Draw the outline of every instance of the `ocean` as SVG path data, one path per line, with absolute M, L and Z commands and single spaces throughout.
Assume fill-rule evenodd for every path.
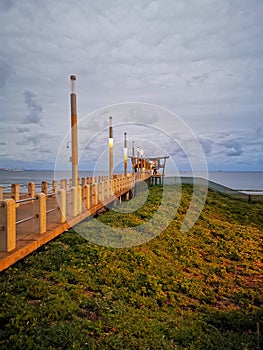
M 54 179 L 70 178 L 70 172 L 57 172 L 54 175 L 54 171 L 44 170 L 46 171 L 40 170 L 42 171 L 35 170 L 31 171 L 27 170 L 19 171 L 6 171 L 0 170 L 0 184 L 5 191 L 5 188 L 9 188 L 11 184 L 19 184 L 21 192 L 25 192 L 27 190 L 27 186 L 29 182 L 35 182 L 36 188 L 40 188 L 42 181 L 46 181 L 50 184 Z M 208 172 L 209 180 L 218 183 L 236 190 L 249 191 L 258 191 L 263 192 L 263 172 L 220 172 Z M 84 177 L 102 175 L 106 175 L 106 173 L 99 173 L 93 174 L 92 171 L 79 171 L 79 178 Z M 187 172 L 182 172 L 179 176 L 191 176 L 191 173 Z M 169 175 L 166 177 L 170 177 Z

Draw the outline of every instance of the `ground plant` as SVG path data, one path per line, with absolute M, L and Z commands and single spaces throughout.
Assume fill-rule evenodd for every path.
M 209 191 L 205 205 L 199 219 L 186 234 L 180 231 L 191 197 L 192 189 L 191 185 L 184 185 L 182 199 L 176 215 L 167 228 L 160 234 L 146 243 L 136 247 L 116 249 L 93 244 L 71 229 L 0 274 L 0 349 L 153 349 L 218 349 L 227 350 L 263 349 L 263 277 L 262 273 L 263 203 L 249 203 Z M 163 186 L 152 186 L 145 205 L 130 213 L 109 211 L 96 219 L 108 225 L 123 227 L 141 224 L 155 214 L 162 197 Z M 83 222 L 79 227 L 84 233 L 87 223 Z

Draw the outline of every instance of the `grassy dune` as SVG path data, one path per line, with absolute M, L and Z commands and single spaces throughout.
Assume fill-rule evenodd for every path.
M 185 185 L 180 206 L 174 219 L 162 233 L 145 244 L 132 248 L 117 249 L 98 246 L 89 242 L 72 230 L 65 233 L 1 274 L 0 309 L 0 349 L 161 349 L 263 349 L 263 344 L 263 253 L 262 241 L 263 213 L 263 203 L 248 203 L 230 198 L 210 191 L 204 208 L 198 220 L 188 233 L 181 233 L 180 228 L 190 202 L 192 187 Z M 97 219 L 112 226 L 125 227 L 141 224 L 155 214 L 162 196 L 162 186 L 151 187 L 147 203 L 134 212 L 125 214 L 111 211 Z M 90 222 L 79 225 L 78 229 L 85 233 Z M 88 235 L 93 235 L 89 228 Z

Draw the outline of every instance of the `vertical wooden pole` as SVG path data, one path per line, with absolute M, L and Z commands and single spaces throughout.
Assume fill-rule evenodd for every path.
M 78 186 L 78 214 L 81 214 L 82 213 L 83 205 L 82 199 L 83 195 L 83 188 L 80 186 Z
M 46 181 L 42 181 L 41 190 L 44 194 L 48 194 L 48 183 Z
M 64 189 L 59 189 L 57 193 L 57 199 L 59 208 L 61 213 L 60 218 L 60 223 L 64 223 L 66 220 L 66 190 Z
M 127 134 L 125 131 L 124 136 L 124 176 L 127 176 L 127 165 L 128 157 L 127 142 Z
M 52 183 L 52 192 L 55 193 L 57 192 L 57 180 L 53 180 Z
M 33 182 L 29 182 L 28 185 L 28 194 L 30 197 L 34 197 L 35 195 L 35 183 Z
M 7 200 L 0 201 L 0 250 L 8 252 L 16 248 L 16 204 L 14 200 L 12 199 L 5 199 Z
M 72 207 L 71 215 L 75 217 L 76 216 L 78 215 L 78 207 L 79 209 L 78 202 L 78 196 L 79 198 L 78 188 L 73 186 L 74 187 L 71 187 L 70 191 L 71 195 Z
M 72 186 L 74 187 L 78 187 L 78 143 L 77 122 L 77 116 L 76 95 L 74 89 L 74 81 L 76 81 L 76 76 L 71 74 L 70 78 L 71 82 L 71 136 L 72 154 L 71 158 L 72 164 Z
M 38 193 L 36 196 L 36 200 L 34 201 L 34 205 L 33 207 L 34 213 L 37 218 L 37 233 L 42 234 L 46 232 L 46 195 L 43 193 Z
M 112 116 L 110 116 L 109 119 L 109 176 L 111 180 L 113 177 L 113 135 L 112 120 Z
M 12 198 L 13 198 L 15 202 L 19 200 L 19 184 L 12 184 L 11 188 Z
M 134 144 L 134 140 L 132 143 L 132 172 L 133 176 L 135 172 L 135 157 Z
M 139 174 L 140 164 L 140 149 L 141 148 L 137 147 L 137 171 Z

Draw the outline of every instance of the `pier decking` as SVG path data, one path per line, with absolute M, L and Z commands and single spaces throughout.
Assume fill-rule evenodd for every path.
M 139 173 L 141 174 L 114 175 L 112 181 L 107 177 L 102 177 L 82 178 L 78 188 L 70 186 L 69 180 L 61 180 L 59 185 L 56 181 L 53 181 L 51 191 L 49 191 L 49 184 L 42 182 L 42 193 L 34 194 L 34 184 L 28 184 L 28 194 L 19 194 L 19 185 L 12 185 L 12 192 L 4 194 L 0 204 L 0 228 L 1 232 L 0 247 L 0 271 L 1 271 L 23 258 L 68 229 L 87 218 L 95 215 L 98 211 L 107 206 L 113 206 L 123 199 L 130 199 L 142 181 L 147 180 L 151 178 L 151 172 Z

